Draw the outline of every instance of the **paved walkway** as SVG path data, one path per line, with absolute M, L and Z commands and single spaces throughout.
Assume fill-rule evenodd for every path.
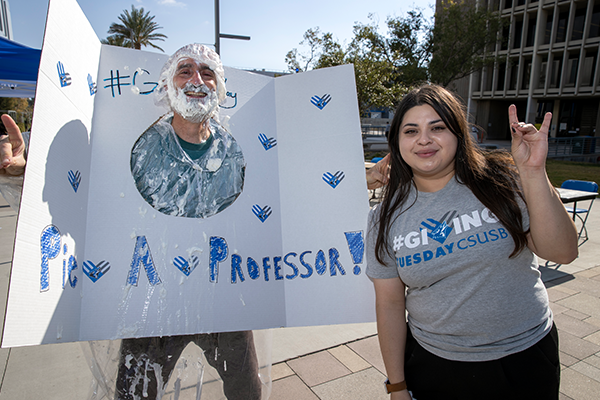
M 272 400 L 389 399 L 383 392 L 385 373 L 377 340 L 375 324 L 365 324 L 279 329 L 270 330 L 265 336 L 272 335 Z M 588 220 L 588 231 L 591 238 L 581 246 L 579 258 L 569 265 L 552 265 L 541 267 L 548 290 L 560 336 L 561 362 L 563 366 L 561 390 L 561 400 L 598 400 L 600 391 L 600 205 L 598 201 Z M 68 343 L 56 345 L 35 346 L 0 350 L 1 379 L 0 384 L 0 400 L 10 399 L 79 400 L 89 398 L 91 377 L 81 343 Z M 0 196 L 0 304 L 6 302 L 16 215 Z M 203 400 L 224 400 L 218 381 L 203 385 Z M 205 381 L 215 374 L 206 370 Z M 4 313 L 4 307 L 0 307 L 0 313 Z

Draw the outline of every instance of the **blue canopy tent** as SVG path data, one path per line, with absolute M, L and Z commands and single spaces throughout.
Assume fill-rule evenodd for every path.
M 35 96 L 35 90 L 39 66 L 41 51 L 27 47 L 7 39 L 0 37 L 0 97 L 19 97 L 30 98 Z

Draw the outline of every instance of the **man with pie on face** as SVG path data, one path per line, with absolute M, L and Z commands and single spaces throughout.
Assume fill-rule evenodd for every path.
M 222 211 L 233 203 L 242 191 L 245 167 L 242 151 L 234 139 L 218 121 L 218 106 L 226 97 L 224 70 L 218 55 L 210 48 L 196 43 L 181 48 L 167 60 L 162 69 L 155 100 L 157 104 L 165 106 L 171 111 L 164 115 L 140 136 L 131 151 L 130 167 L 137 189 L 146 202 L 162 213 L 176 217 L 207 218 Z M 233 332 L 125 339 L 121 343 L 116 389 L 116 400 L 161 399 L 170 376 L 187 344 L 194 343 L 204 351 L 207 362 L 217 370 L 223 382 L 223 391 L 228 400 L 259 400 L 261 396 L 261 382 L 258 371 L 258 362 L 251 331 Z
M 161 213 L 178 217 L 205 218 L 215 215 L 230 206 L 240 194 L 243 188 L 245 169 L 243 154 L 236 141 L 218 121 L 218 107 L 226 98 L 224 71 L 218 55 L 210 48 L 196 43 L 180 48 L 163 66 L 155 99 L 157 104 L 166 107 L 169 111 L 143 133 L 132 148 L 130 163 L 131 171 L 137 188 L 144 200 Z

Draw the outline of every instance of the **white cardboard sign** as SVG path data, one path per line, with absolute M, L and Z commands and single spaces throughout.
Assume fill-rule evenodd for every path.
M 96 340 L 268 328 L 273 327 L 366 322 L 374 320 L 373 289 L 365 275 L 364 242 L 368 204 L 359 121 L 352 65 L 275 78 L 226 67 L 228 99 L 221 109 L 221 120 L 229 116 L 229 130 L 243 151 L 246 167 L 243 192 L 231 206 L 209 218 L 183 218 L 163 214 L 145 202 L 138 192 L 130 170 L 131 148 L 142 133 L 166 111 L 155 106 L 152 93 L 167 55 L 101 45 L 75 0 L 51 0 L 42 54 L 28 162 L 18 223 L 2 347 L 86 340 Z

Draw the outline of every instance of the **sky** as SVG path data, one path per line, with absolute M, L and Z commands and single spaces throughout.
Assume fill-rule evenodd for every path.
M 379 0 L 375 1 L 355 0 L 336 1 L 318 0 L 289 1 L 285 0 L 219 0 L 221 34 L 251 36 L 251 41 L 227 39 L 220 40 L 222 62 L 227 66 L 244 69 L 263 69 L 271 71 L 286 71 L 285 54 L 296 47 L 300 53 L 308 49 L 300 44 L 307 29 L 319 27 L 321 32 L 331 32 L 341 44 L 348 44 L 353 36 L 352 30 L 356 21 L 367 25 L 370 13 L 379 24 L 380 33 L 387 32 L 385 22 L 388 16 L 405 16 L 408 11 L 421 7 L 427 17 L 431 17 L 433 0 L 416 2 L 412 0 Z M 155 21 L 163 28 L 157 31 L 168 36 L 167 40 L 154 42 L 168 54 L 189 43 L 200 43 L 214 45 L 215 29 L 214 0 L 78 0 L 78 3 L 100 39 L 107 37 L 108 28 L 112 22 L 118 22 L 118 16 L 126 9 L 131 11 L 131 6 L 142 7 L 156 17 Z M 38 49 L 42 47 L 48 0 L 8 0 L 12 20 L 13 40 L 24 45 Z M 160 52 L 150 47 L 146 47 L 142 50 Z

